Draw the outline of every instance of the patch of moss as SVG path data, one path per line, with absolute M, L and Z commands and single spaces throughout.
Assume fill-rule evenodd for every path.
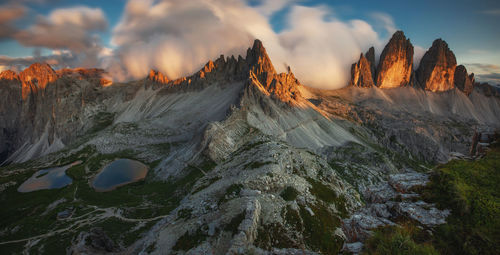
M 243 167 L 246 169 L 254 169 L 259 168 L 265 165 L 272 164 L 274 163 L 270 161 L 260 162 L 255 161 L 255 162 L 248 163 Z
M 461 160 L 454 160 L 438 167 L 430 178 L 430 182 L 421 192 L 426 201 L 436 203 L 439 208 L 451 209 L 451 214 L 447 219 L 447 223 L 436 228 L 434 239 L 434 245 L 440 252 L 448 254 L 496 254 L 500 249 L 500 204 L 500 159 L 500 144 L 495 144 L 484 158 L 475 161 Z
M 287 205 L 284 209 L 282 213 L 282 216 L 285 220 L 286 224 L 288 224 L 294 231 L 301 232 L 303 231 L 303 226 L 301 218 L 298 211 L 294 209 L 289 205 Z
M 183 251 L 188 251 L 202 243 L 207 237 L 207 236 L 200 228 L 195 231 L 191 233 L 188 231 L 178 239 L 176 243 L 173 248 L 173 250 L 178 251 L 182 250 Z
M 201 185 L 192 192 L 194 194 L 200 192 L 200 191 L 205 189 L 210 186 L 214 183 L 221 179 L 220 175 L 215 177 L 211 178 L 207 180 L 205 184 Z
M 270 250 L 273 248 L 300 248 L 296 242 L 292 238 L 288 236 L 288 233 L 284 227 L 277 223 L 272 223 L 258 228 L 258 233 L 257 238 L 255 242 L 256 246 L 266 250 Z
M 304 206 L 300 206 L 300 215 L 303 221 L 304 230 L 303 235 L 307 246 L 311 249 L 326 254 L 338 254 L 342 247 L 343 243 L 342 239 L 334 234 L 336 228 L 340 227 L 340 219 L 334 215 L 325 206 L 319 205 L 309 205 L 314 215 L 311 215 L 309 211 Z
M 192 213 L 192 209 L 190 208 L 182 208 L 184 209 L 180 209 L 177 213 L 178 220 L 179 219 L 187 219 L 191 218 Z
M 377 229 L 371 237 L 366 241 L 363 254 L 384 255 L 435 255 L 439 254 L 430 242 L 420 242 L 419 239 L 428 239 L 421 237 L 426 235 L 424 230 L 419 229 L 411 225 L 406 225 L 402 227 L 398 226 L 390 226 Z
M 299 193 L 295 188 L 291 186 L 287 186 L 281 193 L 280 196 L 286 201 L 292 201 L 296 199 Z
M 337 209 L 341 214 L 341 217 L 347 217 L 346 199 L 343 195 L 339 196 L 338 196 L 336 192 L 320 182 L 308 177 L 308 178 L 305 179 L 310 183 L 312 187 L 310 190 L 311 193 L 318 198 L 323 201 L 329 203 L 334 203 Z

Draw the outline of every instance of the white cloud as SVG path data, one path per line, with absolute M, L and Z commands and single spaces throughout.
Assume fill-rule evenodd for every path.
M 333 10 L 324 6 L 306 7 L 295 4 L 291 5 L 291 10 L 286 21 L 286 29 L 279 33 L 273 32 L 268 15 L 289 5 L 292 1 L 261 1 L 261 5 L 252 8 L 242 0 L 201 0 L 183 1 L 179 0 L 151 1 L 129 0 L 122 18 L 113 31 L 112 43 L 115 47 L 116 59 L 108 59 L 105 64 L 123 79 L 127 75 L 137 78 L 145 77 L 150 68 L 158 69 L 171 78 L 176 78 L 193 73 L 209 60 L 217 58 L 220 54 L 231 55 L 245 55 L 247 49 L 255 38 L 262 40 L 276 68 L 280 71 L 285 71 L 285 65 L 289 65 L 303 83 L 310 86 L 325 88 L 338 88 L 347 85 L 351 64 L 358 59 L 360 51 L 365 51 L 373 44 L 378 50 L 378 55 L 383 47 L 383 42 L 370 24 L 362 20 L 353 20 L 343 21 L 334 17 Z M 395 30 L 392 20 L 389 16 L 379 13 L 376 16 L 390 33 Z
M 385 34 L 383 39 L 375 30 L 374 26 L 363 20 L 342 20 L 335 16 L 334 10 L 326 6 L 305 7 L 300 5 L 300 0 L 259 0 L 257 6 L 251 6 L 244 0 L 129 0 L 118 24 L 112 29 L 111 48 L 107 48 L 101 45 L 98 33 L 106 29 L 107 23 L 103 10 L 84 7 L 57 9 L 46 16 L 39 16 L 34 24 L 16 34 L 15 38 L 25 46 L 53 49 L 53 56 L 25 58 L 18 61 L 11 59 L 0 59 L 0 64 L 11 63 L 21 66 L 31 61 L 43 60 L 55 63 L 59 66 L 93 66 L 98 65 L 107 69 L 113 75 L 115 80 L 137 79 L 146 76 L 150 68 L 158 69 L 172 79 L 188 75 L 197 71 L 209 60 L 218 58 L 220 54 L 245 56 L 246 50 L 256 38 L 262 40 L 277 70 L 285 71 L 288 64 L 303 84 L 320 88 L 339 88 L 348 84 L 351 64 L 359 59 L 359 52 L 365 52 L 370 46 L 374 46 L 378 57 L 389 36 L 397 29 L 391 17 L 383 13 L 375 13 L 370 16 Z M 273 30 L 270 21 L 272 14 L 284 8 L 290 8 L 286 17 L 284 30 L 278 33 Z

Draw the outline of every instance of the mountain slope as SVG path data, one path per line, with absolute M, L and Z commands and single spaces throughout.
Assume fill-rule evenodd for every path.
M 435 93 L 409 87 L 393 89 L 351 87 L 334 91 L 323 91 L 303 87 L 292 72 L 277 74 L 260 40 L 256 40 L 245 57 L 221 57 L 208 63 L 192 76 L 171 80 L 155 70 L 143 80 L 108 85 L 101 70 L 80 70 L 54 71 L 57 78 L 39 87 L 38 80 L 33 82 L 34 89 L 23 100 L 22 83 L 13 72 L 2 72 L 0 90 L 13 96 L 1 103 L 0 129 L 6 142 L 0 145 L 8 162 L 15 162 L 0 169 L 1 202 L 12 206 L 0 212 L 2 223 L 0 249 L 16 252 L 120 253 L 187 254 L 248 254 L 337 254 L 347 239 L 343 223 L 363 206 L 367 192 L 387 182 L 387 178 L 426 170 L 435 162 L 448 160 L 450 152 L 467 152 L 474 127 L 482 128 L 499 126 L 499 99 L 474 92 L 468 96 L 457 90 Z M 150 169 L 145 180 L 102 193 L 94 191 L 89 185 L 101 168 L 118 158 L 129 158 L 144 162 Z M 67 172 L 74 183 L 59 189 L 19 193 L 16 188 L 39 169 L 74 164 Z M 370 53 L 367 68 L 374 69 L 374 54 Z M 69 218 L 57 219 L 58 213 L 71 211 Z

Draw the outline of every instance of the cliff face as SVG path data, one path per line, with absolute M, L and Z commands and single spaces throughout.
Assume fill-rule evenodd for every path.
M 454 88 L 455 69 L 457 65 L 455 55 L 449 48 L 447 42 L 437 38 L 429 49 L 424 55 L 420 63 L 420 65 L 416 73 L 418 82 L 423 89 L 435 92 L 440 91 L 445 91 Z
M 372 62 L 366 58 L 365 58 L 363 54 L 361 54 L 358 62 L 352 65 L 351 70 L 351 81 L 350 85 L 352 86 L 363 87 L 373 87 L 374 85 L 372 69 Z M 374 60 L 374 55 L 373 58 Z
M 370 69 L 372 76 L 372 80 L 375 81 L 376 77 L 376 70 L 375 55 L 375 51 L 374 47 L 370 47 L 368 51 L 366 52 L 365 56 L 370 65 Z
M 48 83 L 53 82 L 57 79 L 57 75 L 55 71 L 47 64 L 34 63 L 28 68 L 22 71 L 19 75 L 19 77 L 22 83 L 22 95 L 23 99 L 27 98 L 28 94 L 32 93 L 36 93 L 44 90 Z
M 469 75 L 468 74 L 466 69 L 464 65 L 460 65 L 456 67 L 454 75 L 454 86 L 462 91 L 467 95 L 471 94 L 474 88 L 474 81 L 475 83 L 474 75 L 473 73 Z
M 93 116 L 85 111 L 85 106 L 94 107 L 93 111 L 98 110 L 97 105 L 107 98 L 114 95 L 106 93 L 103 87 L 110 82 L 103 77 L 104 71 L 100 69 L 64 69 L 55 71 L 47 64 L 34 63 L 18 75 L 12 71 L 5 71 L 0 74 L 0 94 L 5 97 L 0 102 L 0 148 L 0 161 L 4 160 L 18 149 L 32 147 L 22 152 L 26 157 L 37 156 L 44 151 L 49 151 L 59 149 L 66 143 L 91 128 Z M 117 89 L 114 93 L 118 96 L 126 91 Z
M 376 83 L 379 88 L 391 88 L 403 86 L 410 84 L 413 67 L 413 57 L 414 49 L 409 39 L 407 39 L 402 31 L 397 31 L 392 37 L 382 52 L 376 73 Z
M 168 83 L 169 80 L 167 76 L 160 72 L 152 69 L 150 72 L 148 76 L 148 80 L 155 82 L 162 83 Z

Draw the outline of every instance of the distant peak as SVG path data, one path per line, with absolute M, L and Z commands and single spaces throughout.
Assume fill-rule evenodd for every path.
M 19 78 L 16 72 L 15 72 L 11 70 L 6 70 L 0 73 L 0 81 L 1 79 L 10 80 L 15 80 L 19 79 Z
M 37 63 L 39 62 L 31 64 L 28 68 L 27 68 L 22 72 L 29 72 L 46 73 L 55 73 L 55 72 L 49 64 L 45 63 Z
M 22 83 L 22 95 L 24 100 L 27 96 L 27 95 L 33 92 L 37 92 L 39 90 L 44 90 L 48 83 L 53 82 L 57 80 L 58 76 L 56 72 L 52 68 L 49 64 L 45 63 L 34 63 L 24 70 L 18 75 Z
M 148 76 L 148 79 L 155 82 L 164 83 L 168 83 L 169 81 L 168 77 L 162 73 L 156 70 L 152 69 L 151 69 Z
M 265 48 L 260 40 L 256 39 L 254 42 L 253 47 L 247 50 L 247 55 L 246 60 L 248 64 L 251 69 L 258 77 L 263 72 L 269 72 L 275 74 L 276 72 L 272 63 L 269 57 Z

